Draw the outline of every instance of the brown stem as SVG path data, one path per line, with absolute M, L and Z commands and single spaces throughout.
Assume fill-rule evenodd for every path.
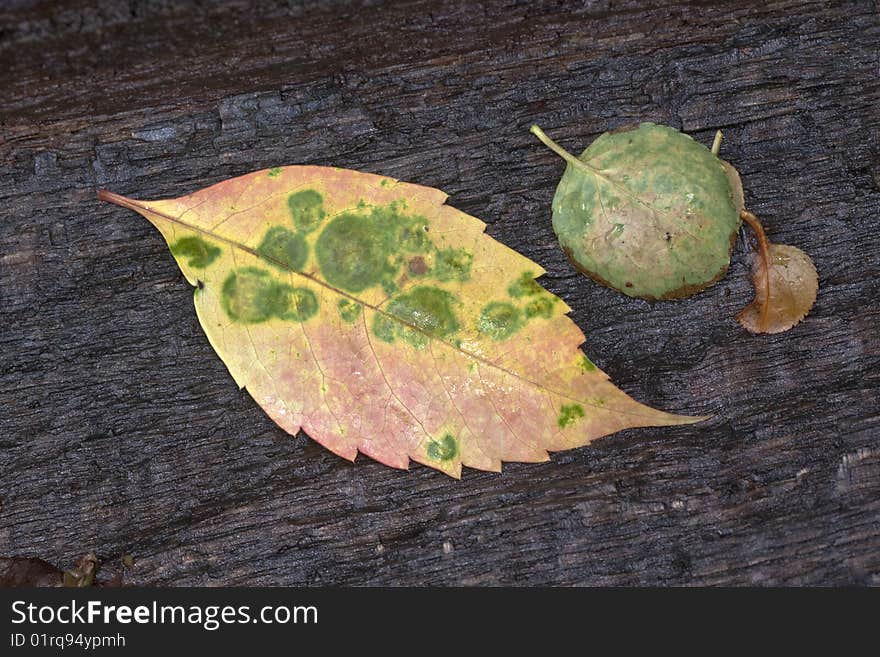
M 102 189 L 97 192 L 97 197 L 99 200 L 108 202 L 130 209 L 137 211 L 144 208 L 136 201 L 110 191 Z
M 760 324 L 761 330 L 766 330 L 770 296 L 770 267 L 769 244 L 763 227 L 755 215 L 743 209 L 740 214 L 741 219 L 747 223 L 757 236 L 759 253 L 763 263 L 763 267 L 765 274 L 764 288 L 765 293 L 761 309 Z

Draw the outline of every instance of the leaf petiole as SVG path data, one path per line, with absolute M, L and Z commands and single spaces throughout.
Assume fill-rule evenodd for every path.
M 723 133 L 719 128 L 716 132 L 711 149 L 712 154 L 717 156 L 719 152 L 721 143 L 723 138 Z
M 538 125 L 532 125 L 530 131 L 546 146 L 576 168 L 601 176 L 601 172 L 582 161 L 572 154 L 567 151 L 548 136 L 544 132 Z
M 759 254 L 762 260 L 763 269 L 765 273 L 764 282 L 765 294 L 761 308 L 760 321 L 760 328 L 766 331 L 770 297 L 770 272 L 769 249 L 769 243 L 762 225 L 755 215 L 743 209 L 740 214 L 742 220 L 746 222 L 754 232 L 757 238 Z
M 97 193 L 98 200 L 109 202 L 122 207 L 140 212 L 143 206 L 136 201 L 133 200 L 119 194 L 101 188 Z

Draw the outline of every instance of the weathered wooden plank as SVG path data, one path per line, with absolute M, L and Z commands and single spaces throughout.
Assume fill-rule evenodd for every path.
M 0 555 L 34 555 L 66 568 L 91 549 L 116 563 L 124 552 L 136 557 L 126 581 L 147 584 L 805 584 L 880 583 L 880 301 L 880 111 L 880 22 L 873 2 L 781 2 L 735 3 L 370 3 L 319 2 L 254 12 L 246 2 L 210 2 L 210 6 L 21 2 L 0 11 L 0 308 Z M 669 411 L 715 414 L 714 421 L 689 428 L 628 431 L 538 465 L 508 465 L 503 475 L 467 471 L 461 483 L 420 467 L 400 473 L 363 459 L 350 465 L 306 439 L 286 437 L 234 384 L 204 338 L 192 310 L 190 291 L 154 230 L 138 217 L 94 200 L 98 186 L 141 197 L 175 196 L 232 175 L 283 163 L 329 164 L 377 172 L 444 189 L 454 206 L 488 221 L 490 234 L 541 263 L 549 272 L 543 283 L 568 302 L 594 360 L 634 397 Z M 755 337 L 744 334 L 732 317 L 750 298 L 742 245 L 725 280 L 691 300 L 653 304 L 628 299 L 575 274 L 558 248 L 549 223 L 549 203 L 562 166 L 527 133 L 536 121 L 574 151 L 606 129 L 641 120 L 667 122 L 708 143 L 716 127 L 725 130 L 724 154 L 742 171 L 749 207 L 763 219 L 772 237 L 807 250 L 819 268 L 821 288 L 815 311 L 789 334 Z

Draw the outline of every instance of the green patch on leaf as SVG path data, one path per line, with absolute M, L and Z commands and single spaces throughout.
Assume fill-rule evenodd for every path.
M 428 337 L 445 338 L 458 331 L 460 325 L 454 310 L 456 299 L 452 294 L 439 288 L 428 286 L 419 286 L 408 292 L 392 299 L 388 306 L 388 313 L 402 321 L 397 332 L 412 345 L 420 348 L 426 346 Z
M 257 249 L 258 254 L 264 257 L 269 264 L 284 269 L 294 271 L 300 271 L 306 262 L 308 255 L 308 245 L 302 233 L 295 233 L 283 227 L 276 226 L 269 229 Z
M 230 319 L 245 323 L 259 323 L 287 312 L 288 306 L 288 286 L 278 283 L 267 271 L 253 267 L 245 267 L 232 272 L 227 277 L 222 285 L 221 300 L 223 307 Z
M 382 313 L 376 313 L 373 322 L 373 333 L 381 340 L 389 343 L 394 342 L 398 334 L 399 325 L 395 320 Z
M 310 232 L 316 228 L 322 221 L 325 215 L 323 204 L 323 198 L 320 193 L 312 189 L 308 189 L 291 194 L 288 198 L 288 207 L 290 211 L 293 222 L 298 229 L 303 232 Z
M 547 319 L 552 316 L 554 304 L 556 299 L 547 295 L 544 295 L 529 302 L 524 309 L 525 314 L 527 318 L 541 317 Z
M 447 433 L 440 440 L 431 440 L 427 445 L 427 456 L 433 460 L 440 461 L 448 461 L 456 457 L 458 453 L 458 444 L 456 440 L 452 435 Z
M 391 277 L 386 275 L 379 281 L 382 287 L 384 292 L 388 295 L 392 295 L 399 291 L 400 287 L 398 285 Z
M 541 285 L 535 279 L 532 271 L 524 271 L 508 288 L 508 294 L 514 298 L 518 298 L 526 296 L 531 296 L 545 292 Z
M 582 354 L 579 360 L 579 365 L 582 371 L 587 373 L 595 371 L 597 369 L 595 365 L 587 356 Z
M 187 258 L 187 265 L 194 268 L 204 268 L 213 263 L 221 253 L 221 249 L 209 243 L 200 237 L 196 236 L 188 236 L 178 239 L 170 248 L 172 254 L 180 258 Z
M 269 170 L 267 174 L 269 178 L 276 178 L 281 175 L 281 174 L 283 170 L 281 167 L 274 167 L 270 169 Z
M 315 253 L 322 275 L 327 282 L 349 292 L 360 292 L 381 282 L 386 276 L 388 265 L 388 258 L 393 244 L 389 230 L 383 230 L 372 217 L 354 213 L 345 213 L 335 218 L 323 229 L 315 245 Z
M 245 267 L 232 272 L 226 278 L 221 289 L 221 303 L 227 315 L 234 321 L 245 323 L 258 323 L 266 321 L 274 317 L 299 322 L 304 321 L 315 315 L 318 309 L 318 302 L 314 292 L 305 288 L 293 287 L 275 280 L 267 271 L 253 267 Z
M 561 428 L 565 428 L 573 424 L 576 420 L 585 416 L 583 407 L 580 404 L 574 403 L 572 404 L 562 405 L 557 420 L 558 426 Z
M 422 216 L 408 216 L 400 213 L 400 203 L 387 206 L 343 214 L 332 219 L 322 231 L 315 245 L 315 252 L 323 276 L 327 282 L 348 292 L 355 293 L 380 284 L 388 295 L 395 294 L 398 289 L 395 279 L 399 266 L 409 259 L 402 254 L 424 253 L 433 248 L 426 229 L 427 223 Z M 420 266 L 417 259 L 413 258 L 408 261 L 418 270 Z M 427 268 L 423 257 L 420 263 Z
M 495 340 L 503 340 L 508 338 L 512 335 L 522 326 L 523 322 L 520 310 L 508 302 L 491 302 L 482 309 L 478 324 L 479 331 Z
M 437 251 L 434 264 L 433 275 L 440 281 L 466 281 L 470 279 L 472 261 L 474 256 L 463 249 L 451 248 L 445 248 Z
M 362 311 L 362 306 L 358 303 L 344 298 L 339 300 L 337 307 L 341 318 L 347 323 L 353 323 L 360 318 Z
M 423 253 L 428 251 L 432 245 L 428 232 L 428 225 L 423 217 L 405 217 L 395 212 L 391 212 L 389 217 L 391 221 L 395 221 L 399 226 L 396 237 L 396 243 L 401 251 L 412 253 Z M 381 218 L 381 209 L 373 212 L 379 212 Z
M 310 289 L 298 287 L 288 288 L 287 310 L 279 316 L 283 319 L 298 322 L 302 322 L 312 317 L 317 313 L 318 307 L 318 302 L 316 296 Z

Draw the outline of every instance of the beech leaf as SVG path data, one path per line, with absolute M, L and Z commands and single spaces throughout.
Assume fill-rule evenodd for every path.
M 772 244 L 766 239 L 763 229 L 752 214 L 744 211 L 743 217 L 752 227 L 758 236 L 759 248 L 751 254 L 752 268 L 752 280 L 755 290 L 755 299 L 736 316 L 740 324 L 752 333 L 778 333 L 788 330 L 800 322 L 809 312 L 816 300 L 818 289 L 818 274 L 810 257 L 800 249 L 789 245 Z
M 275 422 L 292 435 L 301 430 L 335 453 L 352 461 L 359 451 L 389 466 L 406 469 L 411 459 L 459 478 L 462 465 L 499 472 L 503 461 L 547 461 L 549 452 L 573 448 L 624 428 L 684 424 L 703 419 L 668 414 L 638 403 L 621 391 L 579 350 L 585 336 L 567 316 L 568 306 L 536 282 L 543 268 L 484 234 L 485 223 L 449 206 L 442 191 L 371 174 L 319 166 L 290 166 L 250 173 L 176 199 L 138 202 L 103 190 L 98 197 L 141 213 L 162 233 L 194 293 L 197 316 L 209 340 L 239 386 L 247 391 Z
M 742 187 L 736 170 L 694 139 L 668 126 L 644 123 L 639 126 L 603 133 L 578 158 L 567 152 L 534 125 L 531 130 L 542 142 L 566 160 L 567 165 L 551 204 L 553 226 L 562 248 L 574 265 L 592 278 L 627 295 L 651 300 L 680 298 L 694 294 L 721 278 L 727 272 L 743 205 Z

